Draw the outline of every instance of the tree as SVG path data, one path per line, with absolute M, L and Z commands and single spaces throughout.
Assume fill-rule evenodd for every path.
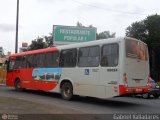
M 53 37 L 51 32 L 49 35 L 50 36 L 45 36 L 44 38 L 46 42 L 47 46 L 48 47 L 52 47 L 53 45 Z
M 96 40 L 102 39 L 113 38 L 114 38 L 116 34 L 117 33 L 110 33 L 110 31 L 104 31 L 102 32 L 98 33 L 97 32 L 96 37 L 97 35 Z M 76 26 L 81 27 L 85 27 L 83 24 L 78 21 Z M 88 27 L 93 28 L 94 26 L 93 25 L 89 25 Z
M 86 27 L 82 25 L 83 24 L 78 21 L 76 25 L 78 27 Z
M 43 38 L 39 37 L 37 39 L 33 40 L 31 44 L 29 45 L 28 50 L 28 51 L 31 50 L 35 50 L 40 49 L 48 47 L 47 46 L 46 42 L 43 42 Z
M 97 40 L 102 39 L 110 38 L 114 38 L 116 33 L 112 33 L 111 35 L 110 31 L 105 31 L 98 34 L 97 32 L 97 39 L 96 37 Z
M 131 24 L 131 26 L 127 27 L 126 32 L 126 36 L 134 37 L 143 41 L 146 41 L 146 37 L 147 33 L 146 27 L 144 23 L 144 21 L 139 21 L 141 22 L 136 22 Z
M 132 23 L 128 28 L 127 26 L 126 32 L 126 36 L 133 37 L 141 40 L 147 44 L 149 49 L 150 66 L 152 74 L 151 72 L 152 76 L 153 75 L 155 71 L 160 71 L 160 63 L 159 65 L 160 57 L 160 48 L 159 50 L 160 46 L 160 15 L 155 14 L 155 15 L 148 16 L 147 18 L 141 21 Z
M 135 22 L 130 25 L 132 26 L 127 27 L 126 32 L 126 36 L 134 37 L 143 41 L 149 45 L 151 47 L 155 47 L 152 45 L 151 44 L 159 42 L 160 38 L 160 15 L 156 15 L 158 14 L 150 16 L 149 16 L 145 19 L 139 22 Z

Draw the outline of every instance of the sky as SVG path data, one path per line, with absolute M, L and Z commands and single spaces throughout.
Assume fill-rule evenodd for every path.
M 38 36 L 41 37 L 48 35 L 53 31 L 53 25 L 58 25 L 75 26 L 78 21 L 85 26 L 92 25 L 97 28 L 97 32 L 108 31 L 112 33 L 116 33 L 116 37 L 125 37 L 125 29 L 134 22 L 142 20 L 146 18 L 150 15 L 156 14 L 160 15 L 160 0 L 19 0 L 20 4 L 19 5 L 19 27 L 18 46 L 20 47 L 22 46 L 22 42 L 26 42 L 30 44 L 32 40 L 36 39 Z M 15 50 L 16 13 L 17 0 L 0 0 L 0 47 L 3 47 L 5 53 L 6 52 L 11 51 L 13 54 Z

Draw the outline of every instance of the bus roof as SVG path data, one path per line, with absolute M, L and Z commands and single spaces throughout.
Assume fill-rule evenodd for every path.
M 63 49 L 75 48 L 88 46 L 92 46 L 100 44 L 100 45 L 103 44 L 120 42 L 126 40 L 124 39 L 129 39 L 138 40 L 133 38 L 127 37 L 120 37 L 118 38 L 112 38 L 97 40 L 88 42 L 76 43 L 71 44 L 67 45 L 63 45 L 54 47 L 47 48 L 35 50 L 24 52 L 13 54 L 8 57 L 10 57 L 21 56 L 35 54 L 47 52 L 55 51 Z
M 145 44 L 147 44 L 137 39 L 129 37 L 120 37 L 118 38 L 112 38 L 97 40 L 88 42 L 78 43 L 77 43 L 66 45 L 57 46 L 58 49 L 66 49 L 73 48 L 84 47 L 98 45 L 107 44 L 111 43 L 115 43 L 123 41 L 126 39 L 129 39 L 138 41 L 144 43 Z
M 47 48 L 35 50 L 23 52 L 14 54 L 12 54 L 8 57 L 10 57 L 23 56 L 28 55 L 41 53 L 55 51 L 57 51 L 57 48 L 55 47 L 49 47 L 51 48 Z

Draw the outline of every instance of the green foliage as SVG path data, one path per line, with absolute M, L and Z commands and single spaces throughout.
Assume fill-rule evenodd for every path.
M 86 27 L 82 25 L 83 24 L 78 21 L 76 25 L 78 27 Z
M 116 34 L 117 33 L 110 33 L 110 31 L 104 31 L 96 34 L 97 37 L 96 38 L 97 40 L 101 39 L 114 38 Z M 76 26 L 81 27 L 86 27 L 82 25 L 83 24 L 78 21 Z M 92 25 L 87 26 L 91 28 L 95 26 Z
M 39 37 L 37 39 L 33 40 L 31 44 L 29 45 L 28 50 L 35 50 L 40 49 L 48 47 L 47 46 L 46 42 L 43 42 L 43 38 Z
M 139 22 L 135 22 L 130 25 L 132 26 L 127 27 L 126 32 L 126 36 L 133 37 L 134 37 L 143 41 L 147 43 L 149 45 L 147 46 L 154 47 L 153 43 L 154 44 L 160 43 L 160 15 L 156 15 L 158 14 L 149 16 L 145 19 Z
M 155 14 L 155 15 L 148 16 L 147 18 L 141 21 L 132 23 L 128 28 L 127 26 L 126 32 L 126 36 L 133 37 L 139 39 L 143 41 L 148 45 L 150 58 L 150 65 L 151 71 L 159 70 L 160 72 L 160 67 L 159 63 L 160 59 L 160 48 L 159 50 L 160 46 L 160 15 Z
M 97 32 L 97 40 L 102 39 L 110 38 L 114 38 L 116 33 L 112 33 L 111 35 L 110 31 L 105 31 L 98 34 Z
M 53 37 L 51 32 L 49 36 L 45 36 L 44 38 L 46 42 L 48 48 L 49 47 L 53 46 Z
M 144 21 L 139 21 L 141 22 L 136 22 L 131 24 L 131 26 L 127 27 L 126 32 L 126 36 L 133 37 L 139 39 L 143 41 L 146 41 L 146 35 L 148 34 L 147 31 L 146 27 L 144 23 Z
M 154 44 L 160 43 L 160 15 L 156 15 L 158 14 L 152 16 L 148 16 L 146 20 L 145 19 L 145 23 L 148 33 L 147 40 L 150 42 L 148 43 L 152 45 L 152 47 L 156 46 L 154 45 L 151 44 Z

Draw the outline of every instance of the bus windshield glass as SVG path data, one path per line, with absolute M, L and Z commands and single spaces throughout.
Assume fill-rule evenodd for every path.
M 9 71 L 14 69 L 15 61 L 16 60 L 9 60 L 7 67 L 8 72 Z
M 143 60 L 148 60 L 147 49 L 147 45 L 140 41 L 129 39 L 127 39 L 125 43 L 126 49 L 126 57 L 127 57 Z

